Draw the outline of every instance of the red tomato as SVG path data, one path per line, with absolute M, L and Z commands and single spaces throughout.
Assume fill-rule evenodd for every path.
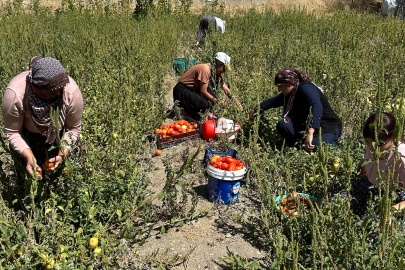
M 235 171 L 236 170 L 236 166 L 235 163 L 230 163 L 227 170 L 230 171 Z
M 174 127 L 178 132 L 181 128 L 182 130 L 182 126 L 180 125 L 175 125 Z
M 158 129 L 155 129 L 155 133 L 162 133 L 162 130 Z
M 180 134 L 180 133 L 174 130 L 172 131 L 172 135 L 176 135 Z
M 173 128 L 174 128 L 174 125 L 172 124 L 168 127 Z
M 163 125 L 161 129 L 168 129 L 170 127 L 168 125 L 164 125 L 164 127 Z
M 231 164 L 231 163 L 236 165 L 237 161 L 237 160 L 229 156 L 225 157 L 225 162 L 229 164 Z
M 226 163 L 222 163 L 220 169 L 225 170 L 227 170 L 229 165 Z
M 180 133 L 185 133 L 186 131 L 185 130 L 180 128 L 178 131 Z
M 224 162 L 219 161 L 215 164 L 218 164 L 219 168 L 223 163 Z
M 221 159 L 220 156 L 213 156 L 212 158 L 211 156 L 210 163 L 209 161 L 210 165 L 212 165 L 215 163 L 218 163 L 220 160 Z
M 197 129 L 198 125 L 199 124 L 194 124 L 193 127 L 195 129 Z
M 220 169 L 220 166 L 216 163 L 215 163 L 211 165 L 214 166 L 212 167 L 219 169 Z
M 244 168 L 241 166 L 236 166 L 235 170 L 242 170 Z
M 180 125 L 180 121 L 176 121 L 175 120 L 174 125 Z

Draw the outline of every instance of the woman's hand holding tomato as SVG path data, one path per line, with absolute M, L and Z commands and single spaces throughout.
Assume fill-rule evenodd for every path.
M 59 155 L 46 161 L 45 164 L 42 165 L 42 169 L 47 173 L 52 173 L 62 162 L 63 164 L 63 160 L 62 156 Z

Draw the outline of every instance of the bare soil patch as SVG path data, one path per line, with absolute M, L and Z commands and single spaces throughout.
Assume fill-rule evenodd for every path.
M 213 204 L 207 200 L 208 188 L 208 181 L 205 175 L 202 163 L 204 156 L 205 146 L 209 145 L 215 150 L 215 143 L 208 143 L 200 139 L 186 142 L 176 146 L 164 149 L 162 155 L 153 158 L 155 170 L 149 173 L 148 177 L 151 181 L 150 188 L 156 195 L 163 190 L 166 180 L 166 176 L 163 159 L 169 159 L 172 167 L 178 169 L 183 163 L 183 156 L 186 151 L 192 154 L 202 145 L 196 164 L 201 167 L 195 169 L 195 171 L 184 176 L 192 185 L 198 196 L 198 202 L 197 209 L 210 209 L 205 216 L 187 223 L 182 227 L 171 228 L 162 235 L 158 230 L 153 232 L 152 236 L 148 238 L 143 246 L 139 248 L 137 255 L 141 258 L 149 258 L 154 255 L 162 261 L 169 260 L 177 255 L 182 256 L 189 254 L 184 262 L 173 267 L 172 269 L 228 269 L 225 262 L 220 259 L 236 254 L 243 257 L 260 261 L 265 255 L 266 251 L 258 247 L 236 220 L 242 215 L 246 215 L 253 202 L 247 195 L 246 189 L 242 185 L 238 203 L 230 206 Z M 166 97 L 169 109 L 173 105 L 172 88 L 177 82 L 176 76 L 172 74 L 167 76 L 165 85 L 171 86 Z M 152 203 L 157 206 L 161 206 L 161 202 L 157 199 Z M 172 122 L 174 120 L 166 119 L 165 124 Z M 154 264 L 151 269 L 159 269 Z

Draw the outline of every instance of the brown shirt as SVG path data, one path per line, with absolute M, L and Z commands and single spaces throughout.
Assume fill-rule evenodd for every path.
M 211 75 L 211 64 L 207 63 L 208 64 L 202 64 L 196 65 L 192 67 L 180 78 L 179 82 L 183 83 L 185 85 L 189 88 L 196 92 L 200 92 L 200 89 L 203 83 L 209 84 L 209 79 Z

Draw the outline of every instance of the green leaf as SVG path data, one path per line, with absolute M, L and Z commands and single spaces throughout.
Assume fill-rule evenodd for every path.
M 164 197 L 164 193 L 162 192 L 164 191 L 160 192 L 158 196 L 159 200 L 162 200 Z
M 48 213 L 53 210 L 51 209 L 46 209 L 45 212 L 46 215 Z
M 161 232 L 160 230 L 161 234 L 163 234 L 165 233 L 165 227 L 163 225 L 161 228 Z
M 62 211 L 64 211 L 64 208 L 61 206 L 56 206 Z
M 119 217 L 123 216 L 122 215 L 122 214 L 121 210 L 117 209 L 116 212 L 116 213 L 118 216 Z
M 125 171 L 121 170 L 118 170 L 117 172 L 121 177 L 125 177 Z

